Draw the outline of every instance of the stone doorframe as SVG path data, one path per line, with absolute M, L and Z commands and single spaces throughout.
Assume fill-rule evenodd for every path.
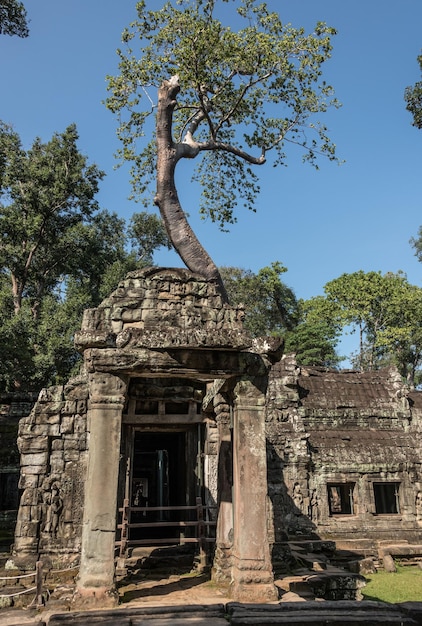
M 203 382 L 226 381 L 233 419 L 233 498 L 231 514 L 225 485 L 221 509 L 222 520 L 218 520 L 215 571 L 226 571 L 229 562 L 231 596 L 238 601 L 261 602 L 278 599 L 273 580 L 267 531 L 267 485 L 265 428 L 265 394 L 271 361 L 277 354 L 278 344 L 255 346 L 243 330 L 239 310 L 222 303 L 216 286 L 184 270 L 164 270 L 154 269 L 131 274 L 99 308 L 86 311 L 82 328 L 75 341 L 82 353 L 89 378 L 88 428 L 90 434 L 88 469 L 86 482 L 81 560 L 75 603 L 102 606 L 116 604 L 114 552 L 122 414 L 130 377 L 180 377 Z M 220 446 L 227 441 L 227 433 L 220 428 Z M 168 306 L 157 316 L 164 299 Z M 169 308 L 173 307 L 173 316 L 168 316 Z M 223 562 L 219 563 L 219 554 L 224 554 Z M 147 324 L 151 315 L 154 324 Z M 232 531 L 228 530 L 231 516 Z

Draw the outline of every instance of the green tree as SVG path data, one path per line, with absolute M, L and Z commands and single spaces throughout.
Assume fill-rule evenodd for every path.
M 16 0 L 2 0 L 0 3 L 0 34 L 12 35 L 16 35 L 20 37 L 27 37 L 29 33 L 27 17 L 27 13 L 23 3 Z
M 395 364 L 404 378 L 414 387 L 419 382 L 422 359 L 422 289 L 409 283 L 403 272 L 383 274 L 374 271 L 366 273 L 361 270 L 352 274 L 345 274 L 326 284 L 325 289 L 327 304 L 331 309 L 332 318 L 344 327 L 350 327 L 359 332 L 359 351 L 355 359 L 356 366 L 363 370 L 372 370 L 388 364 Z
M 377 334 L 384 321 L 384 289 L 385 283 L 380 272 L 368 272 L 359 271 L 352 274 L 344 274 L 326 284 L 324 288 L 328 302 L 332 309 L 332 313 L 344 327 L 350 326 L 353 332 L 359 331 L 359 348 L 358 365 L 359 369 L 374 369 L 377 361 Z M 367 342 L 371 348 L 368 349 Z
M 136 213 L 131 217 L 129 229 L 131 242 L 134 249 L 140 262 L 145 265 L 153 265 L 153 254 L 155 250 L 161 247 L 171 248 L 171 244 L 168 238 L 166 230 L 162 221 L 158 216 L 145 212 Z
M 409 284 L 405 276 L 392 274 L 385 277 L 394 284 L 387 302 L 386 326 L 379 331 L 378 344 L 386 350 L 402 375 L 412 387 L 419 386 L 422 382 L 422 288 Z
M 338 355 L 336 349 L 341 333 L 342 327 L 332 314 L 332 308 L 324 297 L 318 296 L 305 301 L 299 300 L 299 319 L 297 325 L 285 334 L 285 353 L 295 352 L 298 364 L 303 365 L 310 365 L 336 368 L 344 358 Z
M 288 270 L 279 262 L 273 262 L 270 267 L 261 268 L 256 275 L 250 270 L 233 267 L 222 267 L 220 270 L 231 304 L 245 304 L 245 318 L 244 323 L 245 327 L 255 337 L 261 336 L 274 335 L 282 336 L 286 330 L 294 327 L 297 323 L 298 309 L 298 304 L 293 290 L 283 283 L 279 277 Z
M 0 230 L 2 237 L 0 244 L 0 264 L 11 283 L 15 313 L 19 313 L 24 295 L 30 302 L 34 317 L 44 294 L 54 289 L 61 277 L 76 270 L 80 261 L 81 243 L 81 234 L 84 224 L 91 220 L 98 206 L 95 196 L 98 190 L 98 185 L 104 174 L 94 165 L 87 165 L 87 158 L 80 153 L 77 146 L 78 135 L 75 125 L 70 126 L 61 134 L 55 134 L 49 142 L 43 143 L 37 138 L 29 150 L 24 150 L 15 131 L 3 125 L 0 136 L 1 185 L 0 190 Z
M 83 309 L 95 306 L 114 289 L 125 274 L 141 265 L 152 263 L 153 252 L 167 241 L 162 223 L 156 216 L 143 213 L 134 214 L 128 227 L 123 219 L 105 210 L 99 210 L 95 195 L 103 174 L 80 153 L 77 147 L 78 134 L 72 125 L 63 134 L 57 134 L 45 144 L 37 138 L 30 150 L 23 150 L 18 134 L 8 126 L 0 125 L 0 262 L 0 389 L 33 389 L 65 379 L 79 359 L 73 347 L 73 334 L 80 325 Z
M 422 261 L 422 225 L 419 229 L 417 238 L 411 238 L 410 242 L 415 251 L 415 255 L 421 263 Z
M 413 118 L 413 125 L 421 130 L 422 126 L 422 81 L 418 81 L 412 86 L 408 86 L 405 90 L 404 96 L 406 103 L 406 109 L 412 114 Z M 421 71 L 422 73 L 422 53 L 417 59 Z
M 253 169 L 269 160 L 275 165 L 285 164 L 287 145 L 299 145 L 305 159 L 315 165 L 320 154 L 335 160 L 335 147 L 317 116 L 338 103 L 333 97 L 333 90 L 322 78 L 322 65 L 330 57 L 334 30 L 319 22 L 311 34 L 305 34 L 304 29 L 283 24 L 278 14 L 269 12 L 265 4 L 254 0 L 180 0 L 175 4 L 168 2 L 158 10 L 147 10 L 145 0 L 137 4 L 138 19 L 123 33 L 124 49 L 118 50 L 120 75 L 109 77 L 107 107 L 119 116 L 118 134 L 122 141 L 121 158 L 133 162 L 132 175 L 135 193 L 144 195 L 155 178 L 156 190 L 154 200 L 161 213 L 170 241 L 188 268 L 222 284 L 218 269 L 192 232 L 179 201 L 175 180 L 175 171 L 179 160 L 200 157 L 193 178 L 202 185 L 203 193 L 200 211 L 222 226 L 235 222 L 234 210 L 239 197 L 247 208 L 254 210 L 254 201 L 259 189 L 257 176 Z M 236 31 L 220 22 L 218 13 L 226 15 L 234 8 L 233 22 L 245 25 Z M 152 114 L 155 119 L 155 128 L 149 121 Z
M 307 301 L 298 301 L 293 290 L 282 281 L 281 276 L 288 270 L 279 262 L 275 262 L 263 268 L 256 274 L 249 270 L 233 267 L 221 267 L 220 271 L 230 300 L 233 304 L 245 304 L 245 317 L 244 324 L 254 337 L 271 335 L 282 337 L 284 341 L 284 352 L 289 353 L 294 352 L 298 363 L 304 365 L 323 365 L 329 367 L 337 366 L 341 358 L 337 356 L 335 348 L 341 331 L 341 326 L 334 323 L 329 306 L 324 298 L 317 298 Z

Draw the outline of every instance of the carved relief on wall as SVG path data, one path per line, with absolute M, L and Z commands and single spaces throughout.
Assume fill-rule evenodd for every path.
M 61 486 L 59 481 L 55 480 L 48 485 L 48 478 L 43 485 L 44 489 L 42 493 L 42 505 L 41 503 L 43 524 L 42 525 L 42 532 L 48 534 L 52 537 L 55 538 L 61 535 L 62 526 L 61 521 L 63 509 L 63 498 Z
M 416 496 L 415 503 L 416 515 L 416 519 L 419 525 L 422 525 L 422 491 L 418 491 Z

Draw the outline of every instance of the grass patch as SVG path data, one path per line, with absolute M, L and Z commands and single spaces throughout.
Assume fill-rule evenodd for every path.
M 397 603 L 409 601 L 422 601 L 422 570 L 417 567 L 397 565 L 397 573 L 389 573 L 381 570 L 375 574 L 366 575 L 367 585 L 362 591 L 365 600 L 375 600 L 393 603 Z

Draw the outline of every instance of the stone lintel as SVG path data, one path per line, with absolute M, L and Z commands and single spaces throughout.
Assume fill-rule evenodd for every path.
M 184 424 L 188 425 L 193 424 L 204 423 L 206 418 L 201 414 L 190 415 L 182 414 L 150 414 L 152 415 L 144 414 L 139 415 L 127 414 L 122 415 L 122 423 L 136 425 L 136 424 L 145 425 L 145 424 L 152 425 L 156 424 L 157 426 L 170 425 L 177 425 Z
M 255 369 L 265 367 L 257 355 L 246 352 L 236 352 L 232 350 L 215 350 L 209 349 L 197 350 L 171 349 L 161 350 L 139 349 L 129 351 L 116 349 L 103 349 L 91 348 L 85 352 L 85 363 L 90 373 L 105 373 L 112 372 L 119 375 L 142 376 L 148 377 L 155 376 L 168 376 L 193 378 L 204 381 L 213 381 L 217 379 L 225 379 L 242 376 L 251 369 L 251 365 Z

